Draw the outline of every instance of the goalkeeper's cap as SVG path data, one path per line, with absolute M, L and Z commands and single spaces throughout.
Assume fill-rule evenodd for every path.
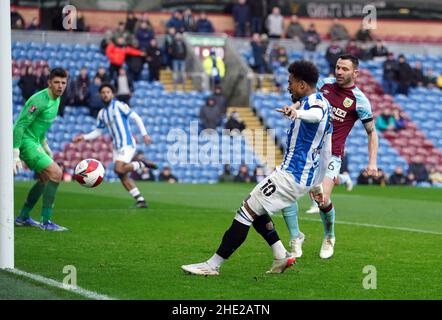
M 101 92 L 102 89 L 106 87 L 110 89 L 112 92 L 113 94 L 116 91 L 114 86 L 112 84 L 108 83 L 103 83 L 99 88 L 98 92 Z

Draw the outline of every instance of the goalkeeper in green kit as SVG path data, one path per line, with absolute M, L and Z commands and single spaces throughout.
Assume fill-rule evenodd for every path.
M 13 132 L 13 141 L 14 175 L 22 168 L 22 161 L 24 161 L 28 167 L 36 173 L 38 180 L 32 187 L 20 212 L 20 214 L 15 221 L 16 226 L 27 226 L 38 227 L 44 230 L 57 231 L 66 231 L 67 229 L 56 224 L 51 221 L 52 212 L 54 205 L 56 192 L 62 177 L 62 170 L 52 158 L 52 153 L 48 145 L 45 134 L 56 119 L 60 102 L 60 97 L 65 90 L 67 83 L 67 75 L 66 71 L 60 68 L 54 68 L 50 73 L 48 81 L 48 88 L 40 91 L 31 96 L 26 102 L 19 115 L 14 125 Z M 30 213 L 39 199 L 43 194 L 43 207 L 42 205 L 40 224 L 30 217 Z

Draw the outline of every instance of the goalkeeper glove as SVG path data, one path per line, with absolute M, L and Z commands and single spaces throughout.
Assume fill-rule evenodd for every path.
M 19 156 L 20 156 L 20 151 L 18 148 L 14 148 L 13 151 L 13 171 L 15 176 L 19 171 L 21 171 L 23 168 L 23 166 Z
M 51 158 L 53 158 L 53 154 L 52 151 L 49 146 L 47 142 L 47 140 L 44 140 L 42 144 L 42 146 L 47 155 Z

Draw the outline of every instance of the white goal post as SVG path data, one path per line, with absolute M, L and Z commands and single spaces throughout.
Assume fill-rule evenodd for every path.
M 13 138 L 12 127 L 13 123 L 12 92 L 11 28 L 10 15 L 10 0 L 0 0 L 0 74 L 1 78 L 0 83 L 0 144 L 1 148 L 0 153 L 0 269 L 14 269 L 14 203 L 13 190 L 14 186 L 13 177 Z

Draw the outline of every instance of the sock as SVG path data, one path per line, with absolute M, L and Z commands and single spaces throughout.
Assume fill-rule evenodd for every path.
M 220 256 L 216 253 L 206 262 L 213 268 L 219 268 L 225 260 L 224 258 Z
M 273 254 L 275 259 L 282 259 L 286 257 L 286 254 L 287 252 L 281 241 L 279 240 L 271 246 Z
M 20 212 L 20 217 L 24 219 L 25 219 L 29 218 L 31 210 L 32 210 L 43 192 L 45 188 L 45 184 L 39 181 L 37 181 L 33 186 L 29 192 L 26 200 Z
M 274 228 L 273 222 L 268 214 L 264 214 L 266 215 L 259 216 L 253 221 L 253 225 L 256 231 L 266 240 L 269 245 L 270 246 L 274 245 L 276 242 L 280 240 L 279 236 Z
M 347 174 L 339 174 L 338 176 L 340 184 L 343 185 L 341 184 L 345 184 L 350 180 L 350 176 Z
M 132 161 L 131 163 L 133 167 L 133 170 L 131 171 L 136 171 L 142 167 L 139 161 Z
M 140 202 L 145 201 L 144 197 L 141 194 L 138 188 L 136 187 L 132 189 L 129 192 L 134 199 L 138 202 Z
M 54 206 L 55 198 L 56 193 L 59 185 L 60 184 L 52 181 L 49 181 L 46 185 L 46 186 L 43 193 L 43 205 L 41 213 L 41 223 L 45 223 L 49 221 L 52 215 L 52 211 Z
M 334 237 L 334 229 L 335 211 L 332 203 L 330 202 L 325 208 L 321 208 L 320 211 L 321 220 L 322 220 L 324 228 L 324 237 Z
M 221 243 L 216 253 L 217 254 L 224 259 L 228 259 L 242 244 L 245 240 L 247 236 L 250 226 L 244 224 L 236 220 L 233 220 L 231 227 L 226 231 L 224 235 Z
M 295 202 L 289 207 L 283 209 L 283 216 L 290 234 L 290 238 L 291 240 L 296 239 L 299 235 L 300 233 L 297 213 L 298 215 L 298 206 L 297 202 Z

